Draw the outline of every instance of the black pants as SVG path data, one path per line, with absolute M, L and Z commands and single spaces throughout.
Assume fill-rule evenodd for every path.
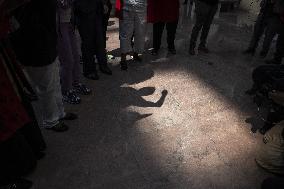
M 103 14 L 99 14 L 99 13 L 94 12 L 92 13 L 80 13 L 76 15 L 78 19 L 78 27 L 81 38 L 82 43 L 81 47 L 83 62 L 83 72 L 84 74 L 88 74 L 94 72 L 96 72 L 96 67 L 94 57 L 95 54 L 97 58 L 99 65 L 103 65 L 107 64 L 106 50 L 104 49 L 106 48 L 105 44 L 105 31 L 103 21 Z
M 218 7 L 218 5 L 210 5 L 203 2 L 197 0 L 195 6 L 196 4 L 196 21 L 194 27 L 192 31 L 190 44 L 190 48 L 195 48 L 197 39 L 199 34 L 202 28 L 202 31 L 200 39 L 200 46 L 205 46 L 210 29 L 212 23 L 215 15 L 217 11 Z
M 107 40 L 106 34 L 107 32 L 108 23 L 110 16 L 110 15 L 112 8 L 112 4 L 108 1 L 107 5 L 109 10 L 108 11 L 107 13 L 103 15 L 103 21 L 104 29 L 105 43 Z
M 174 44 L 178 22 L 165 23 L 163 22 L 153 23 L 153 48 L 157 50 L 160 49 L 162 36 L 165 27 L 166 25 L 167 33 L 167 37 L 168 49 L 175 49 L 175 44 Z

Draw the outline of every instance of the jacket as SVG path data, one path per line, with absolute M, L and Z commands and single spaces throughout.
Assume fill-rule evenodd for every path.
M 16 17 L 20 25 L 19 29 L 11 35 L 11 41 L 13 45 L 13 48 L 19 61 L 25 66 L 42 67 L 53 63 L 57 56 L 57 48 L 56 50 L 57 42 L 56 19 L 56 0 L 30 0 L 32 1 L 16 12 Z

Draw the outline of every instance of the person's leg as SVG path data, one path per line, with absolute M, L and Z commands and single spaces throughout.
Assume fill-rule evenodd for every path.
M 87 95 L 91 93 L 91 89 L 85 85 L 81 83 L 81 73 L 80 60 L 79 49 L 77 44 L 77 40 L 75 32 L 74 32 L 72 27 L 70 27 L 69 33 L 71 44 L 72 51 L 73 65 L 74 63 L 73 67 L 72 76 L 73 76 L 72 85 L 73 88 L 77 94 Z
M 178 24 L 178 22 L 170 22 L 172 23 L 168 23 L 166 24 L 167 32 L 167 37 L 168 49 L 173 52 L 174 50 L 175 52 L 175 42 L 176 32 Z
M 79 96 L 73 91 L 73 87 L 72 85 L 74 78 L 74 74 L 73 76 L 74 69 L 75 61 L 73 57 L 72 36 L 72 27 L 70 23 L 61 23 L 59 24 L 60 30 L 60 32 L 58 36 L 58 53 L 61 66 L 61 70 L 60 72 L 62 89 L 63 99 L 66 102 L 72 104 L 79 104 L 81 100 Z
M 161 44 L 161 40 L 163 32 L 165 25 L 165 23 L 163 22 L 156 22 L 158 23 L 154 23 L 153 26 L 153 46 L 154 50 L 152 51 L 156 51 L 156 54 L 160 48 Z
M 258 45 L 258 43 L 261 37 L 264 32 L 265 26 L 265 21 L 264 23 L 265 19 L 264 16 L 262 12 L 260 12 L 258 16 L 255 24 L 254 27 L 253 35 L 252 35 L 250 43 L 248 49 L 245 51 L 243 52 L 246 54 L 254 54 L 255 51 Z
M 196 21 L 194 27 L 193 26 L 190 42 L 190 54 L 194 55 L 195 53 L 194 49 L 195 49 L 198 36 L 207 18 L 206 17 L 207 14 L 209 9 L 207 8 L 209 8 L 207 4 L 199 1 L 196 1 L 195 5 L 196 17 Z
M 78 27 L 81 39 L 81 47 L 83 62 L 83 72 L 84 76 L 94 80 L 99 79 L 98 75 L 97 74 L 94 56 L 95 52 L 95 28 L 96 26 L 93 21 L 96 15 L 80 13 L 82 14 L 78 15 L 80 21 Z M 92 75 L 95 77 L 88 77 Z
M 134 14 L 134 53 L 138 54 L 142 54 L 144 51 L 145 45 L 145 41 L 146 23 L 146 13 L 144 12 L 137 12 L 135 13 Z
M 272 41 L 275 36 L 276 36 L 278 29 L 280 23 L 278 18 L 273 17 L 267 21 L 267 25 L 265 33 L 265 37 L 263 43 L 263 45 L 260 56 L 264 57 L 268 54 L 271 44 Z
M 216 6 L 208 6 L 208 8 L 209 10 L 207 15 L 206 16 L 205 22 L 203 26 L 201 35 L 200 39 L 200 43 L 199 47 L 202 48 L 206 48 L 206 45 L 208 36 L 210 29 L 211 26 L 214 19 L 214 17 L 218 9 L 218 5 L 214 5 Z
M 108 75 L 112 75 L 112 71 L 108 68 L 107 63 L 106 47 L 105 44 L 103 21 L 103 14 L 101 14 L 97 13 L 94 19 L 93 25 L 94 23 L 95 27 L 95 53 L 98 61 L 99 67 L 101 72 Z
M 132 37 L 134 32 L 134 13 L 129 11 L 123 11 L 123 19 L 120 20 L 119 25 L 119 37 L 120 41 L 121 59 L 121 68 L 122 70 L 126 70 L 127 69 L 126 56 L 126 55 L 132 51 L 131 42 Z
M 38 100 L 34 102 L 36 104 L 35 111 L 38 111 L 36 107 L 40 108 L 41 115 L 42 120 L 41 125 L 46 128 L 51 128 L 59 123 L 59 119 L 63 117 L 64 113 L 62 101 L 61 91 L 59 75 L 59 64 L 57 58 L 53 63 L 47 66 L 41 67 L 26 67 L 25 69 L 27 73 L 34 90 L 38 96 Z M 60 97 L 61 102 L 58 101 Z

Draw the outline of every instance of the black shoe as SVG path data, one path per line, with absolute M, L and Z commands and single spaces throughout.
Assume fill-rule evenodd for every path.
M 243 51 L 243 55 L 244 54 L 254 55 L 255 53 L 255 49 L 249 48 L 247 50 Z
M 152 55 L 154 56 L 158 55 L 158 51 L 160 50 L 154 48 L 151 52 Z
M 261 51 L 260 53 L 260 57 L 263 58 L 265 58 L 267 56 L 268 52 L 266 51 Z
M 78 115 L 73 113 L 66 113 L 65 116 L 60 120 L 69 120 L 70 121 L 78 119 Z
M 173 55 L 177 55 L 175 54 L 177 53 L 175 48 L 171 48 L 173 49 L 168 49 L 168 52 Z
M 69 128 L 67 125 L 60 121 L 59 123 L 54 126 L 50 128 L 46 128 L 47 130 L 51 130 L 57 132 L 64 132 L 68 130 Z
M 126 61 L 122 61 L 120 62 L 121 70 L 126 71 L 128 69 L 127 62 Z
M 194 56 L 195 55 L 196 55 L 195 49 L 194 48 L 190 48 L 189 50 L 189 54 Z
M 85 78 L 92 80 L 99 80 L 99 76 L 98 76 L 97 72 L 92 72 L 94 73 L 83 74 Z
M 274 64 L 278 65 L 281 64 L 281 61 L 274 59 L 269 60 L 265 61 L 267 65 L 268 64 Z
M 68 91 L 64 93 L 62 93 L 63 101 L 68 103 L 71 104 L 79 104 L 81 103 L 81 99 L 76 93 L 74 90 L 69 90 L 71 91 Z
M 210 53 L 209 49 L 205 46 L 199 46 L 198 51 L 201 52 L 206 53 L 206 54 Z
M 88 95 L 92 92 L 90 88 L 85 85 L 81 83 L 78 83 L 73 85 L 74 89 L 74 91 L 78 94 L 84 95 Z
M 8 184 L 3 186 L 0 186 L 1 189 L 30 189 L 32 187 L 33 183 L 30 181 L 26 179 L 24 179 L 20 178 L 22 179 L 17 179 L 12 181 Z
M 105 74 L 108 75 L 112 75 L 112 72 L 110 68 L 106 65 L 101 65 L 100 67 L 100 71 Z
M 137 54 L 139 53 L 134 53 L 133 58 L 133 60 L 138 62 L 142 62 L 142 58 Z

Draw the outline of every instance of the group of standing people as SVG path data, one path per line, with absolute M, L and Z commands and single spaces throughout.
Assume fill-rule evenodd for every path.
M 63 121 L 68 120 L 73 120 L 78 118 L 76 114 L 65 112 L 63 101 L 72 104 L 80 104 L 82 95 L 89 95 L 93 91 L 81 81 L 81 74 L 80 57 L 75 28 L 79 31 L 81 42 L 81 48 L 83 67 L 83 77 L 92 80 L 99 80 L 98 70 L 105 75 L 113 75 L 107 63 L 106 38 L 107 27 L 112 5 L 109 0 L 14 0 L 20 4 L 8 10 L 9 14 L 15 17 L 11 27 L 6 15 L 3 23 L 0 11 L 0 35 L 1 39 L 0 46 L 0 74 L 1 82 L 7 84 L 5 92 L 1 90 L 1 96 L 7 96 L 6 101 L 1 101 L 0 122 L 2 127 L 0 131 L 0 150 L 6 150 L 7 154 L 12 153 L 15 158 L 18 153 L 10 152 L 11 146 L 28 149 L 30 145 L 33 150 L 26 150 L 33 159 L 40 159 L 46 147 L 40 132 L 35 126 L 40 126 L 49 130 L 60 132 L 67 131 L 69 127 Z M 121 56 L 121 70 L 128 70 L 127 55 L 132 53 L 134 61 L 142 61 L 142 56 L 144 49 L 146 23 L 153 23 L 153 46 L 152 55 L 157 55 L 161 47 L 162 35 L 166 27 L 168 52 L 176 55 L 175 40 L 179 18 L 180 0 L 116 0 L 116 14 L 119 18 L 119 33 Z M 261 35 L 265 30 L 266 38 L 261 55 L 266 55 L 273 37 L 278 33 L 277 51 L 272 63 L 280 64 L 283 56 L 283 22 L 284 14 L 278 3 L 284 2 L 279 0 L 263 0 L 261 12 L 255 27 L 254 36 L 248 49 L 245 53 L 254 54 Z M 195 0 L 196 21 L 192 30 L 189 49 L 189 55 L 195 55 L 198 38 L 201 32 L 198 52 L 210 53 L 207 44 L 207 40 L 211 25 L 218 8 L 219 0 Z M 18 74 L 12 74 L 15 82 L 21 78 L 16 91 L 12 86 L 16 83 L 10 81 L 7 72 L 12 73 L 14 69 L 10 69 L 10 63 L 15 67 L 17 61 L 12 61 L 14 56 L 23 65 L 25 74 L 18 70 Z M 7 156 L 0 156 L 1 163 L 8 162 L 5 171 L 0 170 L 0 176 L 4 175 L 14 182 L 12 170 L 9 170 L 14 161 Z M 9 45 L 2 48 L 2 30 L 4 24 L 7 29 L 3 38 L 9 38 Z M 31 86 L 25 86 L 21 84 L 26 76 Z M 35 140 L 36 136 L 26 136 L 32 130 L 39 137 Z M 0 0 L 0 5 L 4 2 L 9 5 L 12 0 Z M 194 0 L 185 0 L 185 3 L 192 3 Z M 18 142 L 23 144 L 25 140 L 25 146 L 19 146 Z M 23 106 L 23 98 L 27 102 Z M 32 163 L 29 168 L 35 167 Z M 13 53 L 7 53 L 12 49 Z M 28 95 L 25 93 L 28 87 Z M 25 185 L 31 185 L 27 181 Z M 12 101 L 15 105 L 11 106 Z
M 168 52 L 171 54 L 176 54 L 175 41 L 177 26 L 178 27 L 180 2 L 179 0 L 117 0 L 116 3 L 117 14 L 120 19 L 120 32 L 121 62 L 121 70 L 127 70 L 126 55 L 133 51 L 133 59 L 136 61 L 141 61 L 139 54 L 143 53 L 144 49 L 145 23 L 153 23 L 153 46 L 152 55 L 157 55 L 160 49 L 162 36 L 165 26 L 167 31 L 167 36 Z M 219 0 L 195 0 L 196 12 L 196 21 L 191 36 L 189 52 L 192 56 L 196 54 L 196 43 L 201 32 L 200 43 L 198 49 L 201 52 L 209 53 L 210 52 L 207 46 L 207 40 L 210 28 L 218 8 Z M 134 41 L 134 47 L 131 46 L 133 39 Z M 184 4 L 187 4 L 189 0 L 185 0 Z M 190 0 L 191 5 L 194 0 Z
M 259 44 L 260 40 L 264 33 L 264 38 L 262 48 L 260 52 L 260 57 L 265 58 L 269 52 L 272 42 L 276 35 L 278 34 L 276 49 L 273 59 L 266 61 L 268 65 L 269 64 L 281 64 L 284 51 L 284 2 L 280 0 L 262 0 L 260 4 L 260 10 L 254 27 L 254 31 L 248 48 L 242 53 L 254 55 Z

